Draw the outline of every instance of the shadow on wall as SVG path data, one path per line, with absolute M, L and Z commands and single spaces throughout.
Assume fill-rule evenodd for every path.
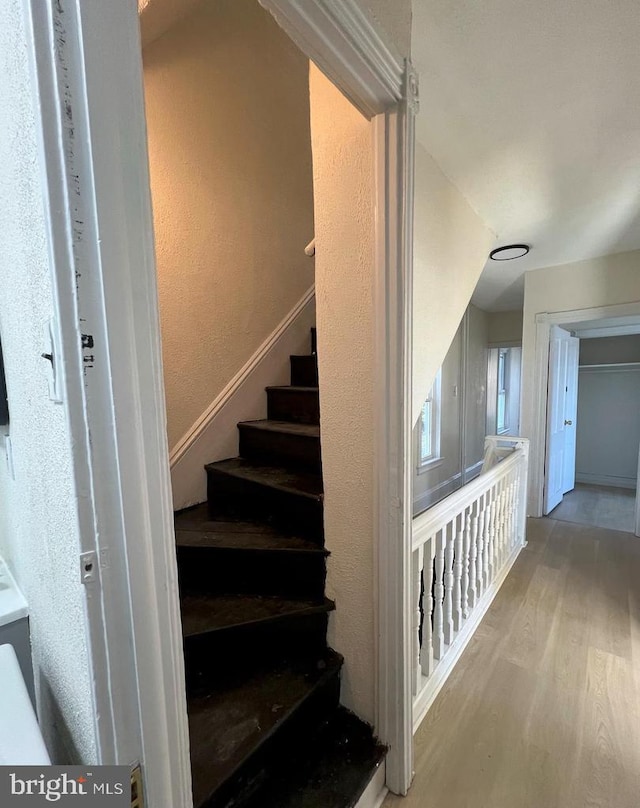
M 38 679 L 39 701 L 39 716 L 47 716 L 47 722 L 41 722 L 40 727 L 53 765 L 78 765 L 86 762 L 75 745 L 63 713 L 45 675 L 41 672 Z

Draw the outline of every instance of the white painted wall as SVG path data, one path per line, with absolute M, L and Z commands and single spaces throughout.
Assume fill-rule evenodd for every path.
M 489 344 L 498 347 L 505 347 L 522 344 L 523 320 L 523 311 L 521 310 L 508 311 L 490 312 L 488 315 Z
M 413 421 L 417 422 L 422 404 L 451 343 L 472 295 L 494 241 L 494 236 L 483 223 L 458 190 L 446 177 L 424 147 L 418 143 L 416 147 L 414 249 L 413 362 Z M 428 115 L 428 110 L 423 110 L 420 115 Z
M 255 0 L 218 0 L 202 3 L 144 50 L 144 71 L 167 408 L 169 445 L 172 449 L 313 283 L 313 260 L 304 255 L 304 248 L 313 236 L 313 198 L 309 112 L 308 61 Z
M 613 364 L 636 362 L 640 362 L 640 333 L 627 335 L 598 338 L 584 338 L 580 340 L 580 352 L 579 359 L 580 365 Z
M 312 64 L 310 71 L 311 125 L 314 177 L 316 252 L 316 301 L 321 417 L 321 431 L 324 487 L 325 544 L 331 553 L 328 563 L 327 595 L 337 599 L 337 609 L 330 619 L 329 644 L 345 656 L 342 693 L 344 703 L 372 723 L 375 717 L 374 536 L 373 331 L 373 268 L 374 246 L 373 172 L 373 127 Z
M 79 582 L 78 535 L 71 467 L 71 453 L 64 407 L 49 400 L 45 360 L 41 358 L 45 322 L 52 316 L 52 300 L 30 80 L 21 0 L 7 0 L 3 5 L 3 24 L 0 28 L 0 290 L 0 324 L 11 413 L 11 432 L 15 479 L 10 476 L 4 459 L 5 441 L 0 439 L 0 552 L 6 558 L 29 602 L 38 716 L 53 762 L 97 762 L 93 707 L 84 625 L 83 588 Z
M 408 56 L 411 52 L 412 16 L 412 0 L 357 0 L 358 4 L 381 29 L 386 43 L 393 50 L 400 56 Z
M 638 458 L 638 448 L 640 444 L 640 368 L 614 367 L 581 367 L 579 373 L 576 460 L 576 481 L 581 482 L 617 486 L 635 489 L 636 485 Z
M 466 311 L 466 349 L 464 387 L 464 412 L 465 434 L 463 467 L 468 470 L 484 458 L 484 442 L 486 427 L 488 346 L 488 326 L 490 315 L 471 304 Z
M 640 301 L 640 251 L 632 251 L 526 273 L 523 330 L 521 434 L 530 438 L 533 432 L 535 397 L 534 383 L 536 314 L 544 312 L 559 312 Z M 532 441 L 530 462 L 533 469 L 540 452 L 544 453 L 544 446 L 536 446 Z M 531 483 L 532 492 L 539 483 L 532 474 Z

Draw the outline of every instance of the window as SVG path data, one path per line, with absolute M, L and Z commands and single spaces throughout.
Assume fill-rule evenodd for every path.
M 506 348 L 500 348 L 498 355 L 497 404 L 497 414 L 496 429 L 498 434 L 502 434 L 509 430 L 508 417 L 508 385 L 509 381 L 508 376 L 509 355 L 510 349 Z
M 438 371 L 436 379 L 422 407 L 419 432 L 419 469 L 424 469 L 439 460 L 440 445 L 440 385 L 441 371 Z

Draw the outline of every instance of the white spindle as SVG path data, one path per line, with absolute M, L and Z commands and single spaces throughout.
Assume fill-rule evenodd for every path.
M 515 493 L 515 476 L 511 475 L 508 492 L 507 523 L 507 555 L 510 556 L 514 546 L 514 519 Z
M 454 634 L 453 613 L 453 600 L 454 578 L 453 566 L 454 560 L 454 544 L 456 532 L 455 518 L 453 522 L 449 522 L 444 531 L 445 535 L 445 568 L 444 585 L 445 589 L 444 594 L 444 628 L 445 642 L 448 646 L 452 643 Z
M 468 600 L 469 610 L 473 609 L 477 601 L 478 565 L 477 567 L 478 551 L 478 532 L 479 510 L 480 501 L 476 500 L 469 509 L 471 516 L 470 560 L 469 571 L 469 581 Z
M 425 676 L 430 676 L 434 667 L 433 630 L 432 623 L 434 606 L 433 589 L 433 577 L 435 554 L 435 536 L 431 538 L 425 546 L 423 565 L 423 613 L 422 644 L 420 655 L 421 670 Z
M 465 526 L 464 512 L 459 516 L 460 522 L 459 527 L 457 524 L 458 518 L 454 519 L 453 524 L 453 528 L 455 533 L 454 548 L 454 561 L 453 608 L 453 619 L 454 631 L 459 631 L 462 624 L 462 581 L 464 562 L 464 534 Z
M 505 532 L 505 508 L 506 486 L 507 481 L 504 479 L 499 482 L 498 489 L 499 493 L 498 500 L 498 522 L 497 531 L 498 537 L 496 547 L 496 560 L 495 567 L 496 571 L 501 568 L 504 555 L 504 544 L 506 539 Z
M 489 562 L 490 568 L 490 579 L 491 583 L 495 579 L 495 575 L 497 564 L 498 525 L 499 519 L 499 482 L 493 486 L 491 527 L 490 550 Z
M 477 570 L 478 570 L 477 587 L 477 592 L 478 598 L 482 595 L 485 590 L 485 547 L 486 525 L 486 508 L 487 494 L 485 491 L 480 498 L 478 503 L 479 511 L 478 549 Z
M 464 522 L 463 541 L 463 564 L 461 586 L 462 608 L 462 613 L 463 621 L 467 619 L 470 610 L 469 599 L 471 560 L 471 518 L 472 506 L 468 506 L 463 513 L 461 517 Z
M 422 572 L 424 560 L 424 545 L 420 545 L 413 554 L 413 574 L 412 601 L 415 605 L 414 611 L 413 622 L 414 654 L 415 663 L 413 667 L 413 692 L 414 696 L 418 693 L 421 686 L 420 644 L 421 600 L 420 584 L 422 579 Z
M 443 608 L 444 590 L 445 546 L 445 538 L 446 526 L 436 534 L 435 575 L 434 597 L 435 601 L 433 613 L 434 615 L 433 636 L 434 656 L 438 660 L 443 658 L 445 648 L 444 627 L 444 612 Z
M 486 591 L 490 581 L 490 561 L 491 539 L 491 524 L 492 502 L 492 494 L 493 490 L 491 487 L 487 492 L 485 499 L 485 517 L 483 542 L 484 540 L 483 553 L 483 591 Z

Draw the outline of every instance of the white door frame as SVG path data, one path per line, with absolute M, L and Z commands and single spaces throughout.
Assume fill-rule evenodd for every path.
M 634 534 L 640 538 L 640 445 L 639 447 L 638 464 L 637 468 L 636 489 L 635 511 Z
M 55 300 L 57 342 L 56 370 L 61 376 L 72 441 L 82 549 L 99 560 L 86 584 L 87 633 L 92 670 L 100 763 L 143 761 L 148 805 L 152 808 L 188 808 L 192 805 L 182 646 L 168 456 L 138 19 L 134 0 L 23 0 L 30 31 L 35 109 L 40 134 L 41 170 Z M 387 782 L 392 791 L 406 793 L 412 774 L 410 599 L 409 578 L 411 513 L 411 297 L 414 118 L 417 106 L 417 80 L 410 64 L 396 58 L 354 0 L 261 0 L 289 35 L 365 115 L 374 118 L 376 162 L 376 475 L 378 614 L 377 732 L 388 745 Z
M 549 350 L 551 326 L 556 325 L 570 325 L 592 320 L 635 315 L 640 315 L 640 301 L 628 303 L 548 313 L 546 312 L 536 314 L 535 356 L 533 386 L 533 416 L 531 442 L 529 502 L 529 515 L 539 517 L 543 516 L 543 499 L 546 439 L 546 418 Z

